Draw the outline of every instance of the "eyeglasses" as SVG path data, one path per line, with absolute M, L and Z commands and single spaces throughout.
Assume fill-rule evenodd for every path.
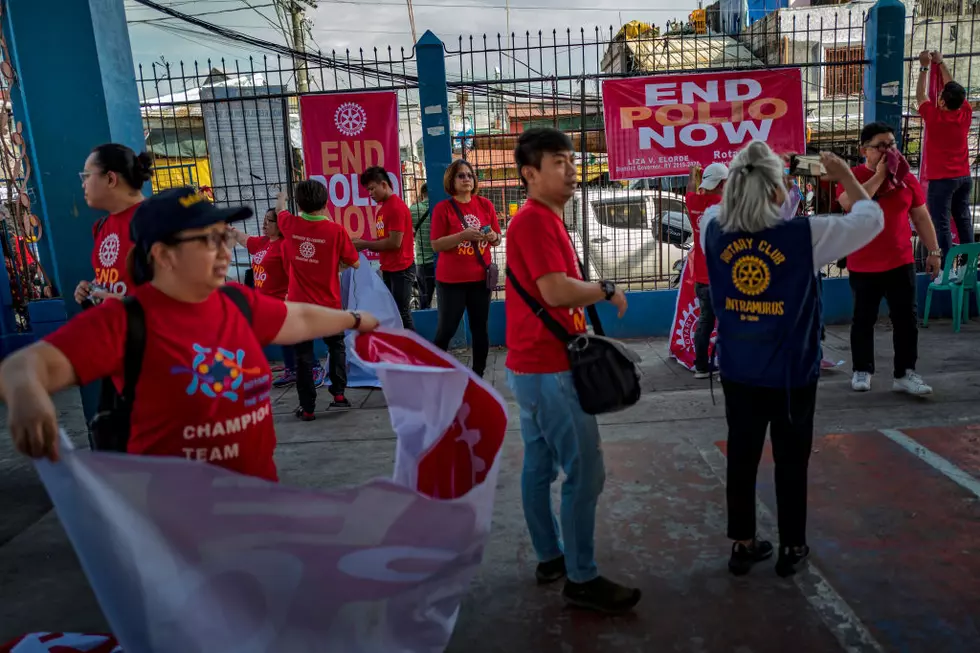
M 82 171 L 78 173 L 80 180 L 84 183 L 89 178 L 93 175 L 98 173 L 91 171 Z
M 173 237 L 166 240 L 169 244 L 177 244 L 196 241 L 205 243 L 210 251 L 216 250 L 222 245 L 229 249 L 232 248 L 236 240 L 234 232 L 230 230 L 224 231 L 217 231 L 199 235 L 179 237 Z
M 461 173 L 457 173 L 456 178 L 459 179 L 475 179 L 475 177 L 472 173 L 464 172 L 459 172 Z
M 881 143 L 874 145 L 867 146 L 871 149 L 875 149 L 879 151 L 884 152 L 896 147 L 897 143 L 896 141 L 890 141 L 892 142 Z

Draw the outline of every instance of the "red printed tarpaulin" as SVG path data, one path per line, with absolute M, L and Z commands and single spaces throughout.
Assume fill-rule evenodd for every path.
M 443 651 L 448 644 L 462 600 L 480 564 L 489 535 L 502 446 L 507 426 L 507 407 L 500 394 L 455 359 L 412 332 L 399 329 L 358 335 L 355 354 L 381 379 L 397 444 L 393 480 L 371 480 L 357 486 L 322 491 L 289 487 L 242 475 L 211 465 L 167 457 L 123 455 L 74 450 L 64 435 L 61 462 L 37 461 L 38 470 L 120 647 L 130 653 L 338 651 L 364 653 Z M 15 653 L 118 652 L 109 636 L 57 634 L 65 649 L 47 648 L 47 633 L 34 633 L 13 644 Z
M 696 292 L 693 266 L 693 259 L 697 254 L 692 250 L 686 262 L 682 272 L 671 330 L 669 345 L 669 354 L 688 370 L 695 370 L 695 358 L 694 337 L 700 315 L 700 307 Z M 709 348 L 709 360 L 713 353 L 717 332 L 714 327 L 711 337 L 711 344 Z
M 805 152 L 805 129 L 801 70 L 797 69 L 755 71 L 669 74 L 652 77 L 606 80 L 602 87 L 610 178 L 619 180 L 688 174 L 690 166 L 696 163 L 705 166 L 714 162 L 728 163 L 751 140 L 764 140 L 777 154 Z
M 337 94 L 300 96 L 300 105 L 305 171 L 308 178 L 317 179 L 327 187 L 329 195 L 328 214 L 335 222 L 344 226 L 352 238 L 374 240 L 374 225 L 377 206 L 359 182 L 360 174 L 369 167 L 382 166 L 387 170 L 395 194 L 401 196 L 401 172 L 398 133 L 397 96 L 395 92 L 361 92 Z

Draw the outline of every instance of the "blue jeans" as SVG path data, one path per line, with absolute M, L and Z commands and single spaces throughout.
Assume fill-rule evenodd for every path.
M 507 370 L 508 384 L 519 403 L 521 430 L 525 449 L 521 483 L 523 509 L 536 555 L 541 562 L 557 559 L 564 554 L 568 580 L 577 583 L 587 582 L 598 576 L 594 553 L 595 512 L 598 498 L 604 486 L 605 474 L 599 432 L 595 417 L 585 413 L 581 408 L 570 371 L 553 374 L 517 374 Z M 564 546 L 559 537 L 559 527 L 552 508 L 550 486 L 557 479 L 560 468 L 566 475 L 561 489 L 560 530 Z
M 961 244 L 973 243 L 974 237 L 970 200 L 972 181 L 971 176 L 957 178 L 930 180 L 927 187 L 927 206 L 935 228 L 944 263 L 946 255 L 952 247 L 950 217 L 952 216 Z
M 295 354 L 294 350 L 292 346 L 283 345 L 281 346 L 284 368 L 287 371 L 295 372 L 296 369 Z

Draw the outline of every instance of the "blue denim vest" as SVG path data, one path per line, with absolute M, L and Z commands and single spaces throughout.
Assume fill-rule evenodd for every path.
M 821 351 L 820 346 L 821 304 L 817 278 L 814 271 L 810 224 L 808 219 L 796 219 L 758 233 L 723 233 L 716 219 L 710 222 L 705 233 L 705 248 L 713 305 L 718 322 L 716 347 L 720 372 L 723 379 L 750 385 L 779 388 L 801 387 L 816 382 L 819 376 Z

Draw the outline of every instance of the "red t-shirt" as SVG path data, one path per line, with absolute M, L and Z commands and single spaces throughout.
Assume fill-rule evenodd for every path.
M 925 205 L 925 196 L 917 179 L 912 174 L 907 174 L 904 179 L 905 187 L 893 189 L 884 195 L 877 195 L 873 198 L 877 201 L 884 215 L 884 230 L 868 244 L 859 250 L 847 255 L 847 269 L 857 272 L 881 272 L 891 270 L 914 262 L 914 254 L 912 244 L 912 231 L 909 213 L 911 209 Z M 851 168 L 857 180 L 863 184 L 875 175 L 865 164 Z M 840 197 L 845 190 L 838 184 L 835 196 Z
M 288 286 L 288 274 L 282 249 L 283 245 L 283 239 L 271 240 L 267 237 L 249 237 L 246 242 L 246 247 L 250 255 L 254 277 L 255 287 L 260 293 L 283 300 L 286 298 Z
M 970 176 L 970 158 L 968 148 L 968 137 L 972 120 L 972 108 L 967 101 L 956 111 L 940 110 L 932 101 L 919 105 L 919 112 L 926 130 L 925 152 L 925 169 L 927 180 L 946 179 Z
M 473 244 L 469 241 L 463 241 L 456 248 L 439 253 L 436 271 L 436 280 L 445 283 L 479 282 L 485 280 L 486 274 L 485 269 L 477 259 Z M 479 229 L 488 226 L 499 235 L 501 233 L 495 207 L 490 200 L 476 195 L 467 203 L 457 203 L 464 216 L 467 226 Z M 459 217 L 449 200 L 443 200 L 436 205 L 431 217 L 431 227 L 430 238 L 434 240 L 463 231 L 463 227 Z M 492 260 L 491 249 L 488 243 L 482 241 L 479 245 L 479 253 L 488 266 Z
M 93 228 L 94 246 L 91 257 L 93 268 L 95 272 L 94 282 L 114 294 L 130 294 L 134 286 L 127 272 L 126 259 L 133 245 L 130 235 L 130 223 L 139 203 L 120 212 L 108 215 L 104 222 L 97 222 Z
M 278 335 L 286 316 L 285 304 L 239 284 L 232 284 L 244 294 L 252 309 L 253 321 L 251 325 L 228 297 L 216 290 L 202 303 L 186 303 L 171 298 L 150 284 L 142 284 L 132 293 L 139 299 L 146 316 L 146 346 L 134 403 L 128 452 L 134 454 L 172 456 L 213 463 L 234 471 L 274 481 L 278 479 L 273 457 L 276 441 L 270 400 L 271 372 L 262 348 Z M 122 301 L 108 300 L 80 314 L 44 339 L 68 357 L 82 385 L 110 376 L 119 388 L 122 384 L 126 315 Z
M 509 223 L 507 238 L 507 264 L 521 286 L 547 310 L 570 333 L 583 333 L 586 329 L 584 308 L 556 308 L 548 306 L 537 287 L 537 280 L 549 273 L 564 273 L 570 278 L 581 279 L 575 251 L 560 217 L 545 205 L 530 199 Z M 507 368 L 516 373 L 546 374 L 567 371 L 569 366 L 565 345 L 557 339 L 531 310 L 516 291 L 508 287 L 505 298 L 506 322 Z
M 278 225 L 284 236 L 283 252 L 286 259 L 289 278 L 287 298 L 292 302 L 304 302 L 337 309 L 342 308 L 340 285 L 340 264 L 352 265 L 359 260 L 359 256 L 346 230 L 325 216 L 320 220 L 311 220 L 282 211 L 278 217 Z
M 685 197 L 685 201 L 688 211 L 689 219 L 693 232 L 693 250 L 691 256 L 696 283 L 709 284 L 709 279 L 705 255 L 701 246 L 700 237 L 700 227 L 699 222 L 705 210 L 711 206 L 718 204 L 722 201 L 722 195 L 713 193 L 698 194 L 690 191 Z
M 404 270 L 411 266 L 415 261 L 414 246 L 414 233 L 411 213 L 409 208 L 400 197 L 393 194 L 378 207 L 375 219 L 375 239 L 384 239 L 392 232 L 399 232 L 403 235 L 400 249 L 379 252 L 379 258 L 381 270 L 387 272 L 396 272 Z

